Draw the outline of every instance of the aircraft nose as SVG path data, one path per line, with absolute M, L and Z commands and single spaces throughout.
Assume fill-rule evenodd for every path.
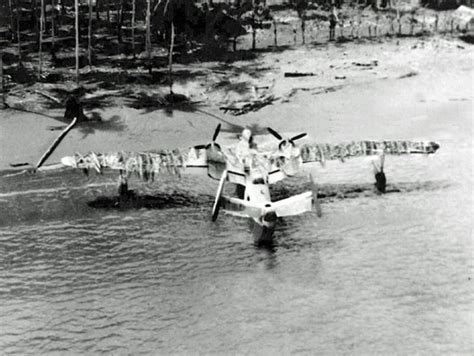
M 440 145 L 439 144 L 435 142 L 431 142 L 431 146 L 432 146 L 434 152 L 436 152 L 440 147 Z
M 274 211 L 270 211 L 266 213 L 265 213 L 262 218 L 263 221 L 271 223 L 271 222 L 275 222 L 277 220 L 277 216 L 275 212 Z

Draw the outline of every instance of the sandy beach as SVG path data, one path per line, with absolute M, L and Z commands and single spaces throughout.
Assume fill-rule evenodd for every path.
M 230 64 L 215 62 L 175 66 L 176 76 L 174 91 L 190 98 L 190 103 L 172 108 L 140 107 L 139 101 L 131 106 L 121 90 L 96 92 L 91 96 L 110 95 L 112 101 L 98 109 L 85 109 L 86 116 L 101 120 L 81 123 L 63 142 L 47 163 L 58 163 L 61 157 L 75 152 L 133 150 L 148 150 L 160 148 L 178 148 L 208 142 L 216 125 L 222 122 L 224 134 L 219 138 L 223 143 L 229 142 L 245 127 L 251 127 L 256 135 L 267 133 L 265 128 L 270 126 L 284 133 L 308 132 L 308 141 L 332 143 L 362 139 L 412 139 L 443 140 L 442 125 L 458 125 L 461 134 L 470 134 L 472 127 L 472 105 L 473 53 L 472 46 L 456 38 L 444 37 L 418 37 L 372 41 L 363 41 L 341 44 L 310 45 L 258 53 L 256 59 L 236 61 Z M 37 94 L 29 94 L 22 99 L 22 106 L 30 105 L 37 114 L 12 110 L 0 111 L 0 170 L 8 169 L 10 163 L 26 162 L 35 163 L 65 125 L 64 108 L 47 108 L 47 100 Z M 218 109 L 222 102 L 248 99 L 258 86 L 265 86 L 277 99 L 258 111 L 238 116 L 224 113 Z M 157 84 L 147 87 L 131 86 L 133 94 L 147 92 L 149 101 L 167 91 L 165 86 Z M 285 72 L 313 73 L 313 76 L 293 78 L 284 77 Z M 179 73 L 185 71 L 188 79 L 180 80 Z

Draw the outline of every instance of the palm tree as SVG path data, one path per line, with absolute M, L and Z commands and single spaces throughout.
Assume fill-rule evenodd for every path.
M 8 0 L 8 8 L 9 18 L 10 30 L 13 35 L 14 26 L 13 11 L 12 4 L 12 0 Z M 11 39 L 13 36 L 12 34 L 12 36 Z
M 51 12 L 51 36 L 52 43 L 51 45 L 52 53 L 54 53 L 55 45 L 55 0 L 51 0 L 52 11 Z
M 173 83 L 172 71 L 173 59 L 174 41 L 175 33 L 174 24 L 175 23 L 171 22 L 171 36 L 170 40 L 169 57 L 169 81 L 170 95 L 173 94 L 173 89 L 172 91 Z
M 0 92 L 2 96 L 2 108 L 4 108 L 6 107 L 5 98 L 4 81 L 3 68 L 3 51 L 0 51 Z
M 118 43 L 122 43 L 122 33 L 123 13 L 123 2 L 122 0 L 118 0 L 117 9 L 117 20 L 116 18 L 117 23 L 117 27 Z
M 40 14 L 39 35 L 39 62 L 38 75 L 38 79 L 42 78 L 41 77 L 42 71 L 42 63 L 43 59 L 42 50 L 43 39 L 44 25 L 45 20 L 44 5 L 44 0 L 41 0 L 40 6 L 41 6 L 40 10 Z
M 98 23 L 100 19 L 100 9 L 99 0 L 96 0 L 95 5 L 96 15 L 96 19 Z
M 76 83 L 78 87 L 79 85 L 79 7 L 78 0 L 75 0 L 75 55 Z
M 88 21 L 89 19 L 88 26 L 88 59 L 89 69 L 92 70 L 92 0 L 89 0 L 88 7 L 89 12 L 89 16 Z
M 277 22 L 274 18 L 273 20 L 273 24 L 274 40 L 274 46 L 276 47 L 278 46 L 277 35 L 278 33 Z
M 146 43 L 145 43 L 148 61 L 149 73 L 152 74 L 151 57 L 151 26 L 150 22 L 151 14 L 151 0 L 147 0 L 146 21 Z
M 135 59 L 135 24 L 136 6 L 136 0 L 132 0 L 132 24 L 131 22 L 132 30 L 132 50 L 133 56 Z
M 17 36 L 18 54 L 20 67 L 22 64 L 21 46 L 21 42 L 20 23 L 20 10 L 19 1 L 21 0 L 16 0 L 16 24 Z
M 292 2 L 296 10 L 301 22 L 302 39 L 302 43 L 305 44 L 305 30 L 306 26 L 305 22 L 306 18 L 306 11 L 308 7 L 309 3 L 308 0 L 297 0 Z

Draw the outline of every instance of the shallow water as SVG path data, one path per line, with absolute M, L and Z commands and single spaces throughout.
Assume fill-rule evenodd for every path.
M 318 177 L 323 191 L 336 193 L 322 201 L 323 218 L 308 214 L 281 221 L 275 233 L 276 247 L 272 250 L 255 247 L 247 221 L 229 216 L 220 216 L 216 223 L 210 223 L 209 214 L 216 183 L 204 177 L 186 176 L 176 183 L 164 179 L 153 184 L 131 183 L 140 196 L 149 195 L 160 208 L 118 209 L 96 203 L 115 195 L 115 177 L 89 177 L 69 171 L 0 179 L 0 350 L 6 354 L 67 353 L 249 354 L 437 354 L 472 353 L 472 173 L 471 166 L 472 142 L 447 136 L 438 154 L 428 157 L 388 157 L 386 170 L 392 192 L 381 197 L 373 192 L 370 165 L 359 161 L 329 164 L 325 170 L 317 166 L 312 168 Z M 304 189 L 304 180 L 293 179 L 286 188 L 291 192 Z

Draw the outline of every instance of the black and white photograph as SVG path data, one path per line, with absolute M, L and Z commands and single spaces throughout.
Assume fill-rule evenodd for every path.
M 0 355 L 474 355 L 473 218 L 474 1 L 470 0 L 0 0 Z

